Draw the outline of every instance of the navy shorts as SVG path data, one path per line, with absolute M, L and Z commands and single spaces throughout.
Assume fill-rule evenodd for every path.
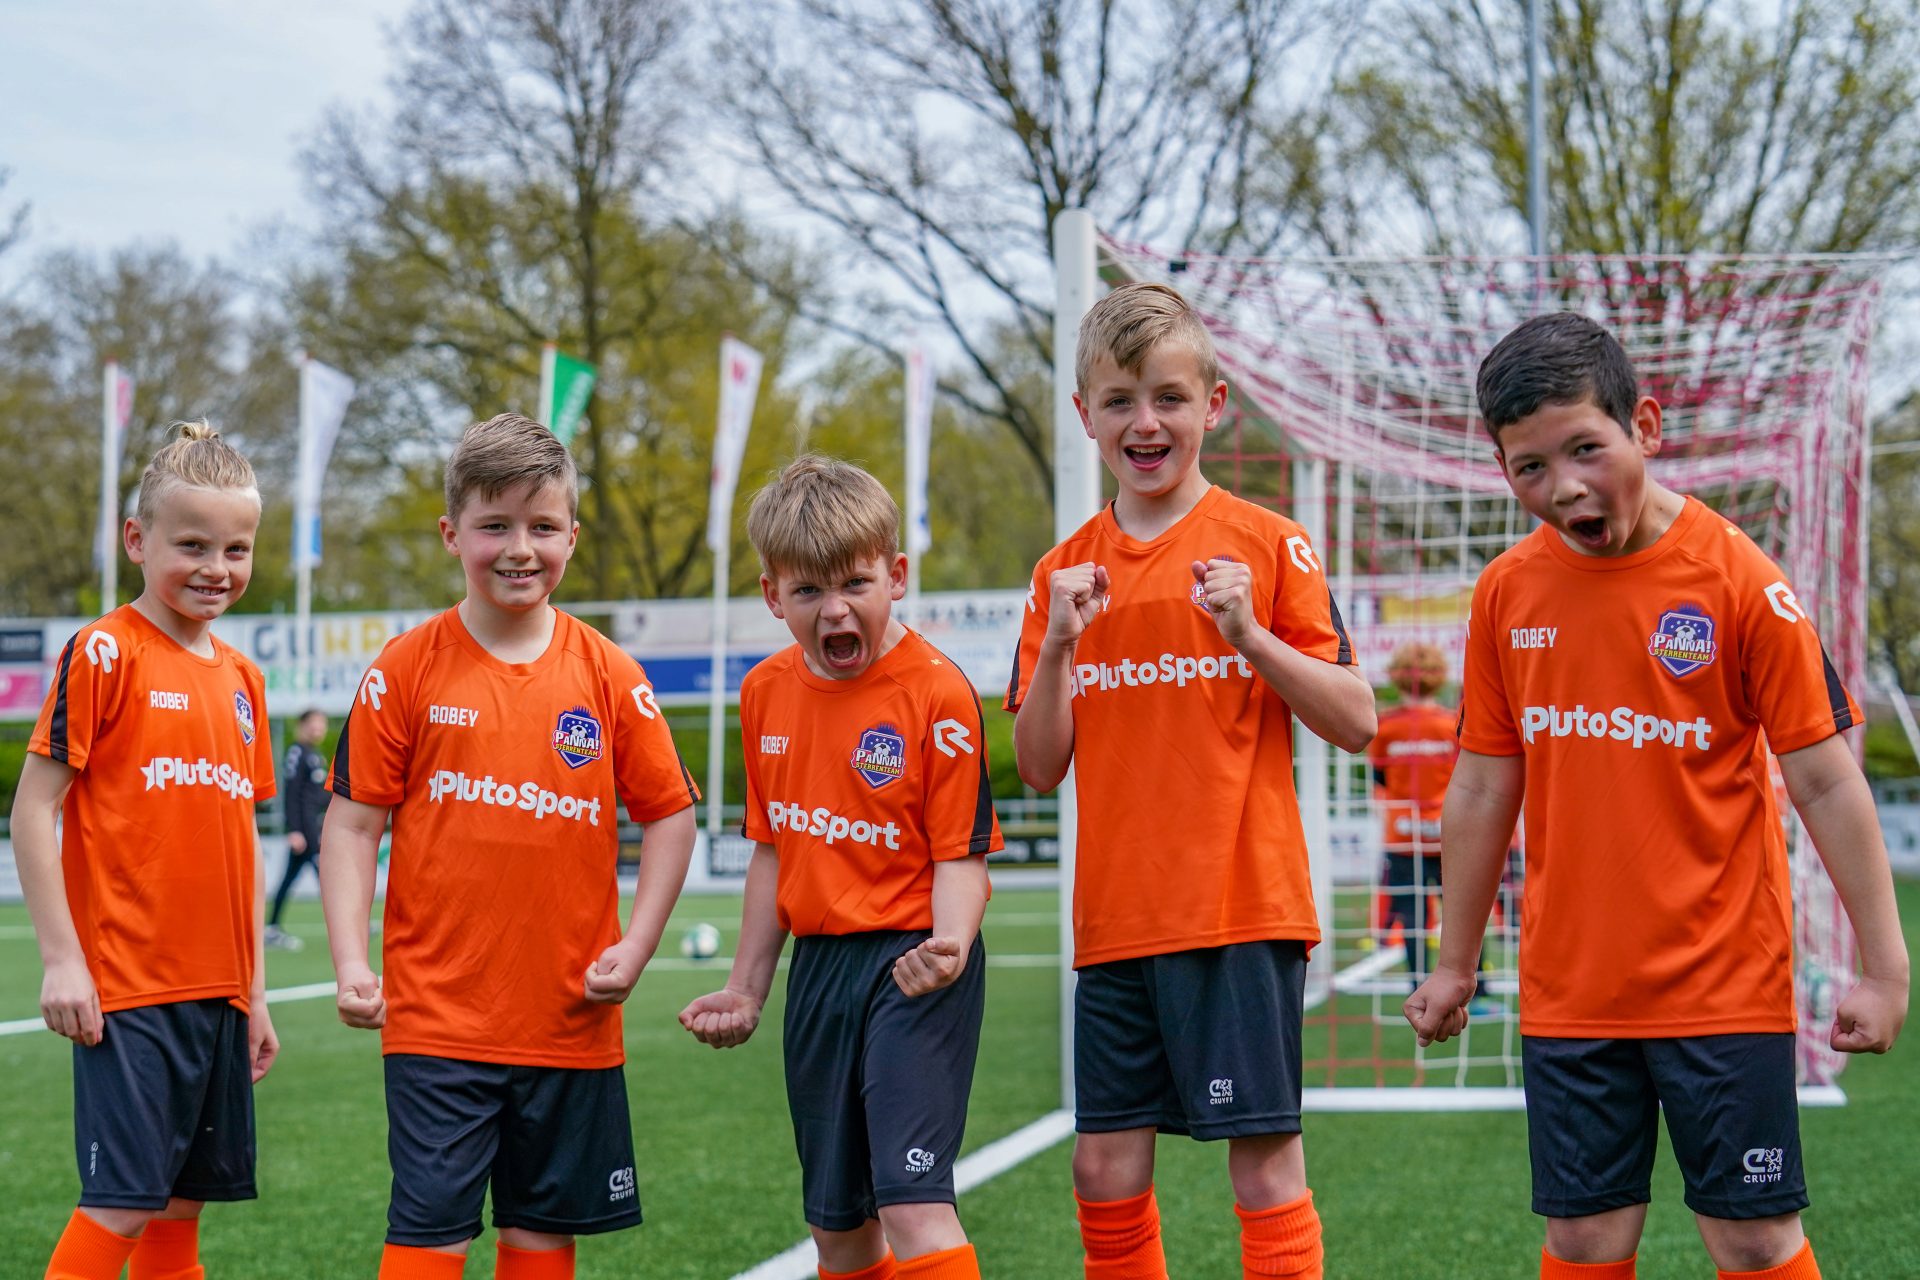
M 916 998 L 903 995 L 891 977 L 894 961 L 930 936 L 924 929 L 796 938 L 788 986 L 783 1035 L 787 1090 L 801 1167 L 805 1221 L 825 1231 L 857 1230 L 884 1205 L 955 1202 L 953 1167 L 962 1140 L 984 1009 L 985 947 L 977 937 L 961 976 L 952 985 Z
M 1291 940 L 1252 942 L 1113 961 L 1080 968 L 1074 1004 L 1076 1129 L 1084 1134 L 1150 1128 L 1203 1140 L 1300 1132 L 1302 1037 L 1306 944 Z
M 518 1066 L 395 1053 L 384 1058 L 392 1183 L 387 1242 L 403 1246 L 430 1247 L 459 1243 L 479 1235 L 484 1198 L 491 1185 L 494 1226 L 563 1235 L 595 1234 L 638 1225 L 642 1221 L 635 1180 L 633 1147 L 623 1068 L 594 1069 Z
M 255 1197 L 255 1134 L 247 1015 L 222 998 L 141 1007 L 106 1013 L 101 1043 L 73 1048 L 75 1146 L 82 1187 L 79 1205 L 102 1208 L 163 1209 L 172 1197 L 201 1201 L 241 1201 Z
M 1647 1202 L 1662 1110 L 1684 1182 L 1686 1205 L 1700 1215 L 1725 1219 L 1751 1219 L 1793 1213 L 1808 1206 L 1800 1150 L 1792 1033 L 1713 1035 L 1664 1039 L 1572 1039 L 1524 1036 L 1522 1049 L 1535 1213 L 1550 1217 L 1579 1217 Z

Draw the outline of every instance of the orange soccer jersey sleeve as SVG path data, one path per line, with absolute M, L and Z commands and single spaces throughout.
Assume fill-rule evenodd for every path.
M 411 750 L 410 719 L 408 712 L 408 692 L 413 672 L 399 659 L 398 639 L 390 641 L 362 678 L 356 698 L 339 735 L 328 784 L 342 798 L 373 806 L 392 807 L 403 799 Z
M 929 853 L 935 862 L 988 853 L 1001 847 L 993 805 L 990 775 L 986 764 L 983 717 L 978 699 L 962 681 L 945 682 L 935 695 L 923 757 L 926 762 L 924 813 Z
M 1754 547 L 1750 556 L 1742 556 L 1737 570 L 1740 606 L 1741 678 L 1746 700 L 1766 733 L 1770 749 L 1778 755 L 1809 746 L 1863 721 L 1863 716 L 1826 655 L 1813 624 L 1784 575 Z
M 1010 712 L 1018 712 L 1028 682 L 1034 669 L 1040 645 L 1045 636 L 1049 618 L 1051 557 L 1041 559 L 1035 569 L 1021 616 L 1021 632 L 1015 651 L 1008 687 L 1003 702 L 1003 708 Z
M 1276 637 L 1306 655 L 1343 666 L 1354 663 L 1353 651 L 1317 556 L 1306 534 L 1287 535 L 1277 560 L 1270 629 Z
M 610 658 L 612 676 L 619 687 L 614 732 L 615 788 L 633 820 L 643 824 L 676 813 L 697 801 L 699 793 L 678 752 L 644 669 L 626 653 L 615 651 Z
M 750 683 L 744 684 L 741 692 L 740 717 L 746 785 L 745 810 L 742 825 L 742 836 L 757 843 L 773 844 L 775 835 L 766 813 L 764 785 L 760 777 L 760 756 L 752 747 L 758 735 L 758 691 Z
M 88 628 L 78 633 L 68 642 L 56 666 L 54 691 L 45 701 L 29 742 L 29 750 L 78 771 L 86 768 L 99 727 L 116 711 L 127 681 L 111 679 L 114 666 L 125 661 L 118 653 L 120 643 L 110 631 Z
M 1512 713 L 1499 660 L 1498 587 L 1491 568 L 1477 582 L 1470 607 L 1458 727 L 1460 748 L 1483 755 L 1511 756 L 1521 754 L 1522 744 Z

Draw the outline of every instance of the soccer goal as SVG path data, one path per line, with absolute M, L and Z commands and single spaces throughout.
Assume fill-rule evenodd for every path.
M 1097 461 L 1070 410 L 1073 326 L 1106 285 L 1131 278 L 1173 284 L 1205 318 L 1233 391 L 1229 415 L 1210 440 L 1204 465 L 1211 480 L 1296 519 L 1312 533 L 1365 671 L 1383 686 L 1388 654 L 1410 640 L 1438 645 L 1458 681 L 1470 592 L 1482 567 L 1532 528 L 1508 493 L 1476 411 L 1472 386 L 1480 359 L 1517 322 L 1545 310 L 1575 309 L 1613 328 L 1633 358 L 1645 390 L 1664 405 L 1664 449 L 1651 468 L 1664 484 L 1699 497 L 1742 528 L 1787 570 L 1840 675 L 1864 694 L 1868 354 L 1882 281 L 1896 259 L 1869 255 L 1497 258 L 1216 258 L 1129 244 L 1097 234 L 1089 216 L 1071 212 L 1057 223 L 1057 380 L 1060 526 L 1074 529 L 1099 505 Z M 1310 973 L 1306 1074 L 1310 1109 L 1434 1109 L 1520 1106 L 1516 989 L 1523 890 L 1517 853 L 1486 933 L 1480 1010 L 1462 1039 L 1420 1051 L 1399 1012 L 1413 980 L 1404 928 L 1429 943 L 1441 927 L 1434 890 L 1396 937 L 1381 925 L 1381 823 L 1366 762 L 1298 733 L 1298 783 L 1326 940 Z M 1809 839 L 1788 819 L 1794 885 L 1800 1077 L 1805 1101 L 1837 1101 L 1842 1058 L 1825 1044 L 1834 1004 L 1853 970 L 1853 937 Z

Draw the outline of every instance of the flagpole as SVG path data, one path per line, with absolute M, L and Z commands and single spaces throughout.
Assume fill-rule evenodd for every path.
M 908 581 L 903 613 L 906 624 L 918 627 L 921 587 L 921 559 L 929 547 L 927 508 L 927 492 L 930 448 L 931 389 L 924 348 L 916 345 L 907 353 L 905 365 L 904 426 L 905 535 L 903 541 L 908 557 Z
M 552 429 L 555 427 L 554 397 L 557 372 L 557 345 L 551 342 L 543 344 L 540 372 L 540 386 L 536 420 Z
M 707 774 L 708 830 L 710 840 L 718 839 L 723 827 L 723 811 L 726 686 L 727 614 L 727 592 L 730 575 L 730 540 L 723 540 L 715 550 L 714 584 L 712 597 L 711 630 L 709 743 Z
M 102 616 L 117 607 L 117 584 L 120 539 L 118 479 L 120 454 L 118 435 L 118 411 L 119 367 L 117 361 L 109 360 L 104 367 L 101 426 L 101 455 L 99 479 L 100 506 L 98 516 L 100 612 Z

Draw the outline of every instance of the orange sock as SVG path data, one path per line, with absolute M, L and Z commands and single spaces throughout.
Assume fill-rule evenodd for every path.
M 1541 1255 L 1540 1280 L 1635 1280 L 1636 1254 L 1620 1261 L 1592 1264 L 1567 1262 L 1551 1255 L 1543 1247 Z
M 48 1264 L 44 1280 L 117 1280 L 138 1242 L 137 1238 L 122 1236 L 108 1229 L 77 1208 L 71 1216 Z
M 1737 1272 L 1717 1270 L 1718 1280 L 1820 1280 L 1820 1272 L 1812 1252 L 1810 1241 L 1804 1241 L 1801 1249 L 1787 1261 L 1767 1269 Z
M 831 1272 L 823 1267 L 817 1268 L 819 1280 L 896 1280 L 898 1272 L 895 1256 L 889 1251 L 880 1261 L 858 1271 L 845 1273 Z
M 460 1280 L 466 1260 L 463 1254 L 449 1253 L 436 1249 L 388 1244 L 384 1246 L 378 1280 Z
M 1245 1280 L 1279 1277 L 1322 1280 L 1324 1257 L 1321 1226 L 1309 1189 L 1301 1198 L 1267 1209 L 1250 1211 L 1236 1204 L 1234 1210 L 1241 1223 L 1242 1266 Z
M 172 1219 L 157 1217 L 149 1221 L 129 1259 L 129 1280 L 205 1280 L 205 1272 L 198 1262 L 198 1218 Z
M 898 1280 L 982 1280 L 974 1247 L 969 1243 L 963 1245 L 900 1261 L 897 1270 Z
M 500 1241 L 497 1245 L 496 1280 L 573 1280 L 575 1273 L 575 1246 L 571 1241 L 561 1249 L 538 1251 L 519 1249 Z
M 1096 1202 L 1088 1201 L 1075 1194 L 1085 1257 L 1085 1280 L 1168 1280 L 1157 1205 L 1151 1186 L 1145 1192 L 1124 1200 Z

